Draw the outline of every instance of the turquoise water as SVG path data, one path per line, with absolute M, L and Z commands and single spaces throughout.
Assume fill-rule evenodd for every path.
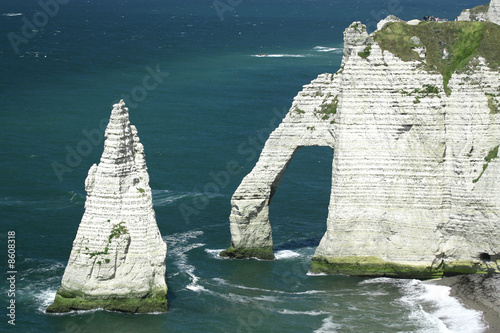
M 0 193 L 2 272 L 7 277 L 7 231 L 16 231 L 16 326 L 7 323 L 8 299 L 2 300 L 1 332 L 442 332 L 483 332 L 482 314 L 465 309 L 453 298 L 447 296 L 448 289 L 412 280 L 372 279 L 308 275 L 310 259 L 324 231 L 329 197 L 332 151 L 324 147 L 303 148 L 296 154 L 271 205 L 271 220 L 277 260 L 271 262 L 252 260 L 237 261 L 218 258 L 218 252 L 230 245 L 229 218 L 231 194 L 255 164 L 265 139 L 286 113 L 298 91 L 322 72 L 334 72 L 340 67 L 343 30 L 353 21 L 362 20 L 373 30 L 375 22 L 392 12 L 405 20 L 426 15 L 455 18 L 462 10 L 483 3 L 476 1 L 377 1 L 275 0 L 220 1 L 233 9 L 218 12 L 211 1 L 65 0 L 48 11 L 35 1 L 2 0 L 0 7 Z M 46 315 L 43 310 L 51 303 L 60 282 L 83 211 L 85 198 L 84 181 L 91 164 L 98 162 L 102 149 L 102 125 L 106 124 L 112 105 L 123 97 L 129 102 L 131 122 L 136 125 L 145 148 L 158 225 L 167 244 L 168 314 L 135 315 L 98 311 L 73 313 L 66 315 Z M 236 176 L 220 178 L 229 162 L 239 166 Z M 194 214 L 183 214 L 182 207 L 197 207 Z M 156 80 L 144 79 L 156 71 Z

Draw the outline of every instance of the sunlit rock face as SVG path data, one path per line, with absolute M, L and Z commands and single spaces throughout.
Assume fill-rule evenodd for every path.
M 130 312 L 152 312 L 165 311 L 167 307 L 166 296 L 165 269 L 166 245 L 162 239 L 156 222 L 143 147 L 139 140 L 135 126 L 130 124 L 128 110 L 124 101 L 114 105 L 105 134 L 104 150 L 99 165 L 94 164 L 90 169 L 85 184 L 87 194 L 85 209 L 62 281 L 54 302 L 46 311 L 51 312 L 64 312 L 76 309 L 102 308 Z
M 220 255 L 238 258 L 253 257 L 272 260 L 272 237 L 269 219 L 269 204 L 295 151 L 302 146 L 330 146 L 334 151 L 331 192 L 326 232 L 313 257 L 312 271 L 334 274 L 431 278 L 446 274 L 499 271 L 498 260 L 491 256 L 500 253 L 500 163 L 496 157 L 500 140 L 500 74 L 488 53 L 482 50 L 490 35 L 485 34 L 476 52 L 455 68 L 446 64 L 458 64 L 455 52 L 461 45 L 438 41 L 464 40 L 456 24 L 464 24 L 471 28 L 493 31 L 499 27 L 491 23 L 455 22 L 446 23 L 405 21 L 389 16 L 379 26 L 379 30 L 369 36 L 363 23 L 355 22 L 344 32 L 344 53 L 341 69 L 335 74 L 323 74 L 306 86 L 295 98 L 290 110 L 279 126 L 270 136 L 254 169 L 245 177 L 233 196 L 230 219 L 231 247 Z M 389 44 L 390 36 L 398 35 L 395 44 Z
M 478 6 L 471 9 L 467 9 L 463 10 L 461 14 L 457 18 L 458 21 L 489 21 L 500 25 L 500 0 L 492 0 L 489 4 Z

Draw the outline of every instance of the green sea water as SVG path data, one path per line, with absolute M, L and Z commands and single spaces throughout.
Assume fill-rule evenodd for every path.
M 229 246 L 230 197 L 242 179 L 254 167 L 266 138 L 284 116 L 298 91 L 321 73 L 338 71 L 341 61 L 344 29 L 353 21 L 364 21 L 372 31 L 377 21 L 391 13 L 408 20 L 426 15 L 454 18 L 464 9 L 483 4 L 476 1 L 355 0 L 350 2 L 318 0 L 199 0 L 185 1 L 171 0 L 92 0 L 26 1 L 2 0 L 0 7 L 0 244 L 3 275 L 0 332 L 427 332 L 483 332 L 481 313 L 464 308 L 457 300 L 448 296 L 449 289 L 414 280 L 366 279 L 338 276 L 316 276 L 308 274 L 311 257 L 325 230 L 331 180 L 332 149 L 321 147 L 301 148 L 292 161 L 270 207 L 276 261 L 220 259 L 218 253 Z M 98 163 L 102 150 L 102 134 L 113 104 L 122 97 L 129 103 L 131 124 L 135 124 L 144 145 L 157 221 L 167 247 L 168 314 L 135 315 L 102 311 L 76 312 L 64 315 L 45 315 L 59 285 L 85 207 L 84 181 L 91 164 Z M 15 267 L 8 268 L 8 231 L 15 231 Z M 15 325 L 9 324 L 9 301 L 15 299 Z M 236 174 L 222 177 L 229 163 L 239 165 Z M 9 275 L 15 275 L 15 296 L 9 296 Z M 181 207 L 194 207 L 196 212 L 188 214 Z

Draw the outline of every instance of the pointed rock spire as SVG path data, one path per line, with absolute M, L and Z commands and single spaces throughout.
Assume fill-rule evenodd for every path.
M 99 165 L 93 165 L 90 169 L 85 184 L 87 195 L 85 209 L 62 280 L 61 286 L 56 295 L 54 303 L 47 308 L 47 312 L 65 312 L 78 309 L 102 308 L 112 310 L 131 312 L 159 312 L 167 309 L 165 274 L 166 245 L 162 239 L 156 222 L 143 147 L 139 140 L 136 127 L 129 123 L 128 109 L 122 100 L 114 105 L 105 134 L 104 150 Z

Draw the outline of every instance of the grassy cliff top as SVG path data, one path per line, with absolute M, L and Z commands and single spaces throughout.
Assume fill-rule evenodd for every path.
M 403 22 L 394 22 L 386 24 L 381 30 L 375 33 L 374 38 L 383 50 L 387 50 L 405 61 L 416 60 L 421 60 L 414 48 L 424 46 L 426 50 L 426 63 L 429 70 L 436 70 L 442 74 L 445 90 L 452 73 L 463 68 L 477 55 L 485 59 L 490 68 L 498 70 L 500 66 L 500 26 L 489 22 L 478 22 L 454 21 L 441 23 L 435 22 L 422 22 L 417 25 L 409 25 Z M 417 44 L 409 40 L 416 35 L 421 43 Z
M 488 4 L 482 5 L 477 6 L 471 9 L 469 9 L 470 14 L 473 15 L 482 14 L 488 12 L 489 8 L 489 2 Z

